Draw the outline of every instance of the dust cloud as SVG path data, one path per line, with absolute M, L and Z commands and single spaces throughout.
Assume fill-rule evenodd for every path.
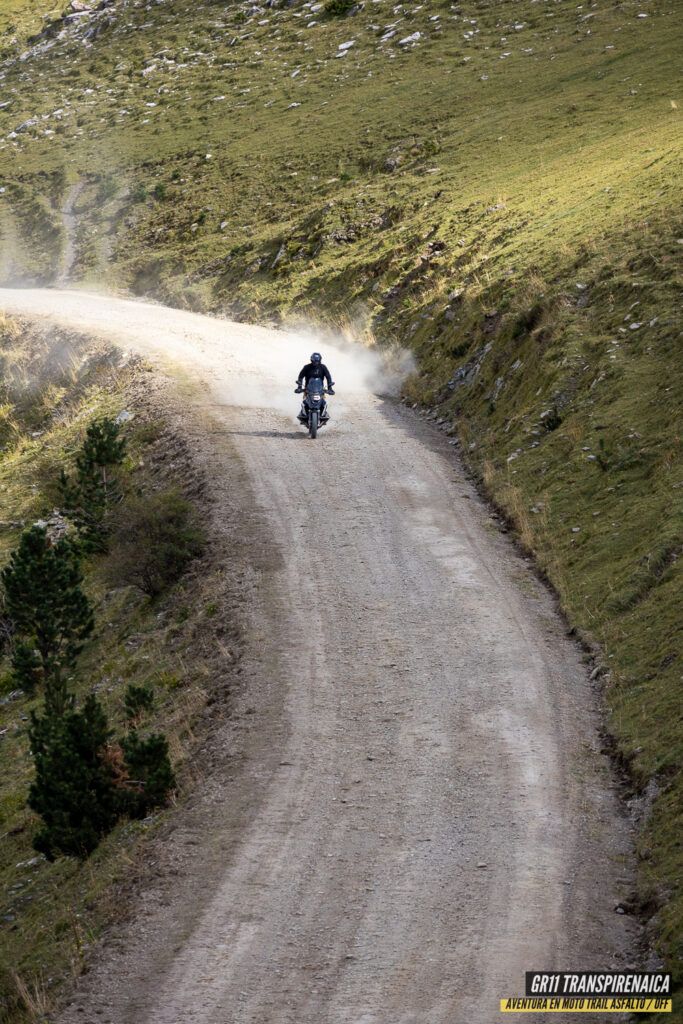
M 223 380 L 223 389 L 229 396 L 231 405 L 248 408 L 258 408 L 266 405 L 287 415 L 298 412 L 298 399 L 293 394 L 299 372 L 309 360 L 312 352 L 319 352 L 333 379 L 336 393 L 340 399 L 360 394 L 393 395 L 398 393 L 402 382 L 415 366 L 411 354 L 397 346 L 386 350 L 375 346 L 370 347 L 345 337 L 326 332 L 323 336 L 312 328 L 272 332 L 266 352 L 259 353 L 258 349 L 250 346 L 248 354 L 250 369 L 243 368 L 233 385 Z
M 343 410 L 346 400 L 367 393 L 379 395 L 395 394 L 413 366 L 411 355 L 397 346 L 387 349 L 362 344 L 344 336 L 307 327 L 278 331 L 109 295 L 72 290 L 44 289 L 0 289 L 0 309 L 44 318 L 87 336 L 102 337 L 128 351 L 152 358 L 172 370 L 194 373 L 208 383 L 219 402 L 242 408 L 273 409 L 295 420 L 300 399 L 293 394 L 298 373 L 314 351 L 320 352 L 336 383 L 335 407 Z

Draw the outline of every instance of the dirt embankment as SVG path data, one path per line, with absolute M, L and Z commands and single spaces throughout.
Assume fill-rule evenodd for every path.
M 230 514 L 249 517 L 250 606 L 244 609 L 245 641 L 241 689 L 230 717 L 218 715 L 205 780 L 191 806 L 158 845 L 158 878 L 146 888 L 134 923 L 111 938 L 61 1017 L 62 1023 L 161 1024 L 452 1024 L 453 1020 L 491 1024 L 501 996 L 522 993 L 524 969 L 630 966 L 636 925 L 614 909 L 630 887 L 630 838 L 607 760 L 600 753 L 598 705 L 578 650 L 567 638 L 549 596 L 493 525 L 442 439 L 371 390 L 372 370 L 350 352 L 324 352 L 339 384 L 331 423 L 314 444 L 295 426 L 296 401 L 287 384 L 311 350 L 304 339 L 130 302 L 70 293 L 5 292 L 0 304 L 67 322 L 204 376 L 207 433 L 197 445 Z M 243 468 L 244 490 L 237 496 L 222 468 L 235 450 Z

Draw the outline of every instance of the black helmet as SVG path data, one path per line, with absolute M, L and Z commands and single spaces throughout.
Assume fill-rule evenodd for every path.
M 314 351 L 310 358 L 311 363 L 317 364 L 322 362 L 322 357 L 320 353 Z

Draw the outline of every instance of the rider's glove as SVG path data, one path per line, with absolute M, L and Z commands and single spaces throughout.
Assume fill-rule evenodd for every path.
M 330 387 L 328 387 L 327 392 L 329 395 L 333 395 L 335 394 L 334 390 Z
M 299 385 L 295 390 L 294 393 L 297 394 L 301 393 L 303 392 L 303 388 Z

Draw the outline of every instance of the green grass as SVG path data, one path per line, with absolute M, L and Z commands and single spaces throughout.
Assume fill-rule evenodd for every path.
M 2 0 L 0 7 L 0 59 L 10 57 L 23 49 L 29 39 L 62 15 L 65 6 L 52 0 L 32 0 L 28 3 L 24 0 Z
M 340 315 L 359 302 L 374 311 L 378 297 L 371 287 L 402 272 L 401 257 L 412 258 L 434 225 L 450 247 L 442 270 L 498 274 L 510 254 L 531 263 L 551 245 L 576 246 L 590 224 L 606 230 L 625 213 L 651 205 L 641 188 L 663 190 L 662 207 L 672 206 L 678 118 L 670 77 L 674 15 L 664 6 L 647 2 L 648 19 L 638 19 L 639 5 L 572 10 L 556 4 L 439 5 L 439 30 L 425 7 L 395 15 L 389 3 L 372 4 L 352 18 L 301 17 L 304 8 L 274 8 L 241 20 L 246 6 L 194 8 L 177 0 L 148 10 L 117 10 L 90 48 L 68 35 L 30 63 L 33 88 L 28 95 L 26 64 L 9 65 L 4 85 L 11 106 L 0 112 L 8 179 L 31 184 L 58 226 L 56 207 L 69 182 L 81 180 L 78 274 L 85 279 L 110 276 L 137 292 L 152 289 L 175 301 L 260 315 L 295 309 L 316 316 Z M 18 273 L 27 273 L 38 259 L 39 231 L 22 232 L 17 203 L 5 202 L 12 211 Z M 400 19 L 396 39 L 420 30 L 422 38 L 416 50 L 381 42 L 381 27 Z M 485 209 L 503 199 L 508 203 L 504 218 L 485 218 Z M 355 44 L 344 58 L 335 59 L 339 44 L 354 38 Z M 450 251 L 461 236 L 468 242 L 463 253 Z M 473 27 L 479 32 L 466 44 L 462 34 Z M 10 131 L 36 119 L 10 140 Z
M 572 623 L 599 644 L 610 726 L 634 792 L 657 791 L 653 813 L 640 830 L 640 899 L 668 965 L 681 977 L 680 570 L 681 531 L 679 278 L 680 244 L 680 82 L 675 76 L 680 15 L 671 0 L 574 4 L 532 0 L 401 5 L 379 0 L 344 18 L 299 3 L 255 10 L 250 5 L 170 3 L 115 7 L 56 38 L 50 48 L 4 66 L 0 89 L 12 102 L 0 110 L 0 153 L 7 181 L 0 202 L 4 278 L 45 281 L 57 274 L 64 237 L 58 208 L 78 181 L 75 279 L 157 296 L 169 303 L 253 320 L 325 323 L 414 348 L 419 370 L 405 387 L 407 400 L 436 411 L 552 582 Z M 15 17 L 25 38 L 37 15 L 25 5 Z M 100 33 L 86 46 L 79 34 L 96 21 Z M 345 56 L 336 58 L 340 44 L 354 39 Z M 419 31 L 417 46 L 399 42 Z

